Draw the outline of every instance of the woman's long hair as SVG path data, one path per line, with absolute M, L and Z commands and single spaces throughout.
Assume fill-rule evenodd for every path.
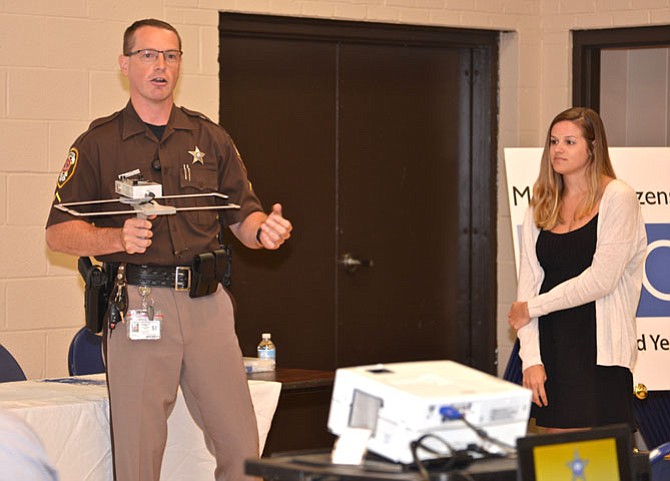
M 550 153 L 551 141 L 551 132 L 554 125 L 563 121 L 570 121 L 579 127 L 587 143 L 589 159 L 586 169 L 588 192 L 583 203 L 576 213 L 576 219 L 582 218 L 594 209 L 598 202 L 601 195 L 601 177 L 606 176 L 616 178 L 609 155 L 605 129 L 600 116 L 594 111 L 588 108 L 580 107 L 573 107 L 558 114 L 551 123 L 548 130 L 542 156 L 539 176 L 534 185 L 530 204 L 534 209 L 534 221 L 538 228 L 549 230 L 566 219 L 561 219 L 560 212 L 563 201 L 564 184 L 562 175 L 555 172 L 552 165 Z

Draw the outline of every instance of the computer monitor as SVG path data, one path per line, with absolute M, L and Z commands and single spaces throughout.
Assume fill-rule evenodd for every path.
M 615 481 L 632 481 L 632 437 L 630 425 L 618 424 L 582 431 L 577 431 L 555 434 L 533 435 L 517 439 L 518 471 L 518 481 L 596 481 L 600 480 Z

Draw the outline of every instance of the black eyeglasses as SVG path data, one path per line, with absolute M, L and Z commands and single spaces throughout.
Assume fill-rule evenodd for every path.
M 146 63 L 152 63 L 157 61 L 160 54 L 163 54 L 165 62 L 170 63 L 178 63 L 182 57 L 183 51 L 174 49 L 170 50 L 142 49 L 124 54 L 129 57 L 131 56 L 138 55 L 139 60 Z

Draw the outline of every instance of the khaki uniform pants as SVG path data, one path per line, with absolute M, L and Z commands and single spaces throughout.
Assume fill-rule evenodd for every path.
M 203 429 L 207 446 L 216 459 L 215 481 L 240 481 L 244 479 L 244 459 L 259 457 L 258 431 L 238 340 L 234 330 L 233 306 L 228 294 L 220 285 L 217 292 L 209 296 L 193 299 L 186 293 L 167 288 L 151 288 L 155 310 L 163 312 L 162 337 L 157 341 L 130 341 L 126 334 L 127 324 L 118 324 L 107 340 L 107 368 L 116 481 L 158 481 L 167 434 L 167 419 L 175 403 L 178 385 L 182 390 L 187 406 L 196 423 Z M 129 309 L 141 308 L 141 299 L 137 286 L 128 286 Z

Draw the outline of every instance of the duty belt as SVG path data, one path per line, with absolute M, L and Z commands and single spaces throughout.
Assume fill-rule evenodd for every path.
M 160 286 L 165 287 L 170 287 L 177 291 L 187 291 L 191 288 L 192 274 L 192 269 L 188 266 L 166 266 L 144 265 L 126 264 L 126 282 L 130 285 Z

